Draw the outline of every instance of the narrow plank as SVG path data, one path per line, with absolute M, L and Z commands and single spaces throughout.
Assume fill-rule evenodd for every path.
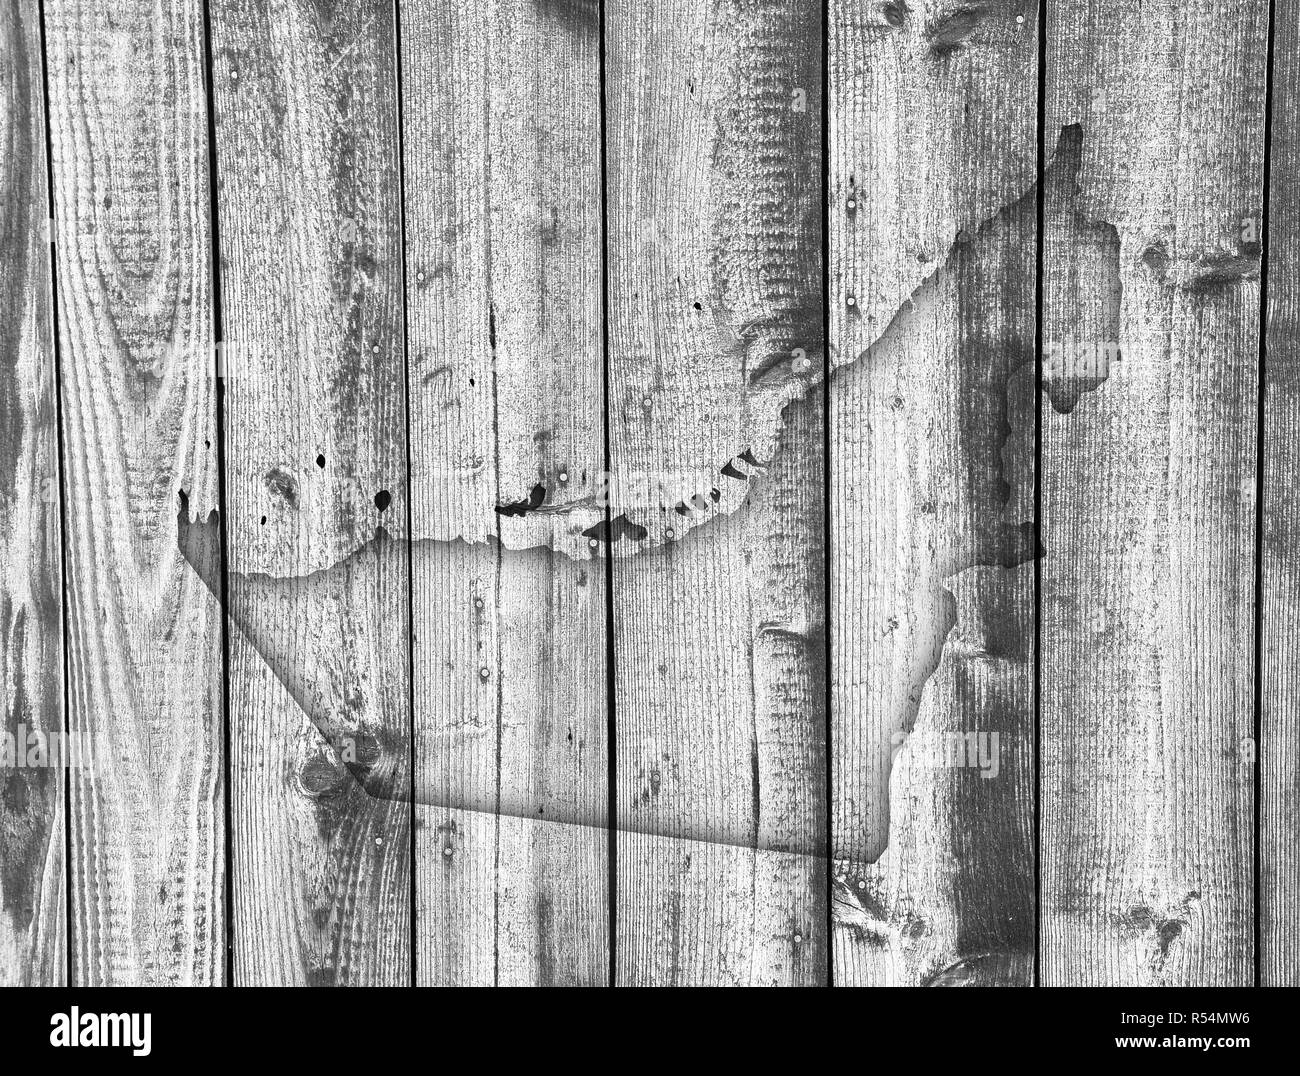
M 61 365 L 69 653 L 69 733 L 91 751 L 89 764 L 71 772 L 70 867 L 72 978 L 77 984 L 210 984 L 224 977 L 224 834 L 220 606 L 185 564 L 177 545 L 177 493 L 183 489 L 197 512 L 217 509 L 207 128 L 201 5 L 193 0 L 133 0 L 110 6 L 52 0 L 45 7 Z
M 1300 168 L 1300 3 L 1284 0 L 1275 6 L 1270 188 L 1267 227 L 1268 260 L 1265 389 L 1261 570 L 1262 578 L 1261 774 L 1259 847 L 1261 879 L 1260 905 L 1261 985 L 1300 986 L 1300 858 L 1296 838 L 1300 825 L 1300 486 L 1295 479 L 1300 472 L 1300 190 L 1295 178 Z
M 1042 402 L 1042 839 L 1042 972 L 1045 985 L 1245 985 L 1254 981 L 1253 809 L 1255 508 L 1260 244 L 1242 220 L 1260 221 L 1268 3 L 1218 0 L 1163 6 L 1058 0 L 1049 6 L 1046 130 L 1079 140 L 1077 175 L 1045 192 L 1044 374 L 1087 382 Z M 1087 235 L 1070 240 L 1065 218 L 1074 218 Z
M 611 471 L 621 480 L 610 513 L 624 523 L 609 536 L 613 587 L 618 838 L 616 980 L 622 984 L 819 984 L 826 978 L 824 486 L 821 393 L 795 403 L 823 373 L 821 246 L 821 6 L 804 0 L 675 0 L 669 3 L 612 5 L 606 12 L 610 430 Z
M 0 985 L 61 985 L 66 982 L 64 780 L 62 765 L 27 768 L 28 755 L 42 743 L 59 745 L 63 731 L 62 552 L 52 316 L 46 132 L 41 30 L 36 0 L 26 0 L 0 8 L 0 204 L 5 209 L 0 219 L 0 641 L 0 678 L 4 701 L 3 742 L 0 749 Z
M 1038 40 L 1036 11 L 1023 3 L 863 5 L 835 0 L 830 7 L 831 146 L 830 151 L 831 505 L 834 982 L 838 985 L 1028 985 L 1034 946 L 1033 568 L 1034 353 Z
M 405 380 L 395 20 L 392 4 L 325 5 L 295 0 L 213 0 L 211 14 L 223 307 L 231 647 L 230 684 L 234 979 L 237 984 L 400 985 L 411 981 L 409 644 Z M 401 540 L 375 540 L 380 530 Z
M 605 588 L 583 532 L 604 517 L 597 498 L 604 457 L 601 291 L 599 28 L 597 5 L 501 0 L 472 5 L 408 0 L 401 4 L 411 418 L 417 831 L 416 867 L 419 980 L 425 984 L 592 985 L 609 981 Z

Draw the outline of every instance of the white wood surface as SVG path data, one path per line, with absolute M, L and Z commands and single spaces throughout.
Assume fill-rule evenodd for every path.
M 217 602 L 185 564 L 177 544 L 178 494 L 201 516 L 217 506 L 208 152 L 201 6 L 192 0 L 104 5 L 52 0 L 45 8 L 57 280 L 66 533 L 69 733 L 86 741 L 92 763 L 71 772 L 69 889 L 72 981 L 87 985 L 206 984 L 223 981 L 225 962 L 221 615 Z

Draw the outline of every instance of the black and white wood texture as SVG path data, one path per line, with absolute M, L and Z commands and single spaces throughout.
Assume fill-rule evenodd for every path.
M 0 662 L 4 704 L 5 768 L 0 773 L 0 985 L 45 985 L 66 983 L 65 774 L 61 768 L 27 768 L 26 760 L 50 734 L 64 729 L 61 498 L 56 412 L 56 363 L 53 334 L 42 32 L 35 0 L 0 8 L 0 96 L 3 100 L 0 164 L 0 434 Z
M 67 732 L 87 756 L 65 775 L 70 787 L 68 826 L 69 975 L 75 984 L 207 984 L 223 982 L 226 962 L 222 621 L 220 604 L 187 566 L 178 544 L 178 500 L 183 492 L 194 513 L 220 507 L 213 378 L 213 261 L 203 11 L 197 0 L 100 4 L 53 0 L 44 6 L 44 56 L 49 88 L 47 124 L 53 172 L 52 236 L 56 271 L 61 437 Z
M 1300 116 L 1300 3 L 1284 0 L 1275 6 L 1271 158 L 1267 224 L 1268 265 L 1266 343 L 1263 385 L 1261 480 L 1259 569 L 1261 576 L 1261 676 L 1256 688 L 1261 700 L 1259 805 L 1261 821 L 1259 834 L 1261 985 L 1280 986 L 1300 984 L 1300 753 L 1300 483 L 1300 263 Z
M 1042 400 L 1042 830 L 1042 970 L 1044 985 L 1246 985 L 1254 980 L 1254 674 L 1259 312 L 1268 5 L 1264 1 L 1147 7 L 1057 0 L 1048 13 L 1046 129 L 1077 141 L 1077 172 L 1047 183 L 1042 337 L 1069 357 L 1101 351 L 1106 369 L 1079 386 L 1078 397 Z
M 9 0 L 0 11 L 0 657 L 0 984 L 1023 986 L 1300 984 L 1300 763 L 1297 211 L 1300 4 L 1295 0 L 482 0 Z

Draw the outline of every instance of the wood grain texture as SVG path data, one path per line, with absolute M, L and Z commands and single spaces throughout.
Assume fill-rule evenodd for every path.
M 1033 525 L 1036 96 L 1038 43 L 1035 10 L 1022 3 L 879 5 L 831 3 L 830 320 L 834 373 L 830 387 L 832 462 L 831 514 L 834 981 L 837 985 L 1028 984 L 1034 944 L 1033 753 Z
M 1296 836 L 1300 829 L 1300 486 L 1300 257 L 1300 122 L 1300 3 L 1284 0 L 1275 6 L 1270 191 L 1267 226 L 1268 271 L 1264 425 L 1263 429 L 1262 580 L 1261 754 L 1260 822 L 1259 845 L 1261 884 L 1260 901 L 1261 985 L 1300 986 L 1300 856 Z
M 671 3 L 613 5 L 606 10 L 607 178 L 611 470 L 618 476 L 654 476 L 701 499 L 693 505 L 615 499 L 612 513 L 632 517 L 613 547 L 664 546 L 612 563 L 618 806 L 616 979 L 629 985 L 814 984 L 825 982 L 825 673 L 823 417 L 820 396 L 788 407 L 783 433 L 768 422 L 822 373 L 820 6 L 814 3 L 677 0 Z M 748 448 L 754 450 L 735 476 L 718 472 Z M 770 460 L 765 477 L 751 484 L 745 479 Z
M 577 985 L 851 985 L 1033 985 L 1037 945 L 1044 985 L 1237 985 L 1262 983 L 1300 984 L 1300 494 L 1300 234 L 1300 0 L 977 0 L 481 0 L 12 0 L 0 10 L 0 669 L 6 736 L 71 731 L 72 767 L 23 765 L 0 740 L 0 984 Z M 1277 20 L 1270 211 L 1263 217 L 1269 7 Z M 226 804 L 230 804 L 234 917 L 226 922 Z M 1271 277 L 1260 308 L 1264 229 Z
M 1059 0 L 1049 5 L 1046 130 L 1080 127 L 1081 153 L 1076 181 L 1048 190 L 1044 293 L 1044 342 L 1061 345 L 1068 364 L 1096 346 L 1118 345 L 1106 378 L 1069 406 L 1043 401 L 1042 730 L 1042 964 L 1044 984 L 1244 985 L 1253 981 L 1253 615 L 1260 246 L 1267 2 L 1148 5 Z M 1092 237 L 1063 243 L 1061 219 L 1069 213 Z
M 4 709 L 0 753 L 0 985 L 62 985 L 66 979 L 64 859 L 64 776 L 62 766 L 26 768 L 27 757 L 43 740 L 58 745 L 64 728 L 60 480 L 57 444 L 55 361 L 52 323 L 45 109 L 41 31 L 36 0 L 24 0 L 0 7 L 0 576 L 0 680 Z
M 379 531 L 405 539 L 407 478 L 400 159 L 394 9 L 378 0 L 353 5 L 220 0 L 211 4 L 223 311 L 230 608 L 233 618 L 230 677 L 232 837 L 235 891 L 232 945 L 235 983 L 346 985 L 400 984 L 410 982 L 410 876 L 409 554 L 405 540 L 376 540 Z
M 71 773 L 71 829 L 72 979 L 79 984 L 206 984 L 224 974 L 224 870 L 220 608 L 179 555 L 176 530 L 178 490 L 201 512 L 216 508 L 207 127 L 201 6 L 190 0 L 109 5 L 53 0 L 45 6 L 61 359 L 69 649 L 69 731 L 88 745 L 90 761 Z
M 605 584 L 583 532 L 603 519 L 604 409 L 601 319 L 600 44 L 597 4 L 509 0 L 469 5 L 410 0 L 401 4 L 411 414 L 416 753 L 418 963 L 420 982 L 434 984 L 589 985 L 609 980 Z

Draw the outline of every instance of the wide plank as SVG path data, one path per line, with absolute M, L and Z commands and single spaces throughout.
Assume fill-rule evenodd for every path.
M 90 758 L 69 774 L 71 979 L 85 985 L 203 985 L 223 981 L 225 968 L 223 731 L 220 606 L 183 559 L 177 543 L 178 493 L 203 515 L 218 508 L 207 121 L 202 5 L 195 0 L 129 0 L 111 6 L 52 0 L 44 6 L 53 176 L 64 471 L 69 733 Z
M 1272 122 L 1270 137 L 1270 186 L 1266 226 L 1267 260 L 1267 316 L 1263 415 L 1261 584 L 1260 775 L 1260 985 L 1300 986 L 1300 738 L 1300 280 L 1300 120 L 1300 2 L 1283 0 L 1275 5 Z
M 0 684 L 4 708 L 0 754 L 0 985 L 62 985 L 66 980 L 64 767 L 39 764 L 41 748 L 64 748 L 64 665 L 62 599 L 61 476 L 57 442 L 56 361 L 52 324 L 49 204 L 42 33 L 37 0 L 23 0 L 0 8 L 0 279 Z
M 606 72 L 610 470 L 616 478 L 607 543 L 613 606 L 616 751 L 616 982 L 631 985 L 816 985 L 826 981 L 824 475 L 822 397 L 813 387 L 824 374 L 821 241 L 821 5 L 803 0 L 675 0 L 611 5 L 606 10 Z
M 838 985 L 1027 985 L 1032 977 L 1034 947 L 1033 524 L 1035 297 L 1038 37 L 1036 11 L 1020 3 L 859 4 L 838 0 L 830 3 L 830 138 L 831 526 L 834 983 Z
M 1262 182 L 1268 3 L 1262 1 L 1148 5 L 1056 0 L 1047 7 L 1046 131 L 1077 143 L 1076 174 L 1046 189 L 1043 322 L 1041 635 L 1042 973 L 1044 985 L 1245 985 L 1254 981 L 1254 670 L 1255 506 Z
M 598 499 L 604 458 L 601 278 L 600 31 L 598 5 L 499 0 L 470 5 L 408 0 L 400 4 L 406 207 L 406 295 L 409 324 L 412 495 L 417 944 L 419 981 L 426 984 L 600 985 L 609 979 L 605 578 L 583 533 L 605 517 Z
M 232 961 L 236 984 L 387 985 L 411 982 L 409 576 L 401 190 L 394 8 L 377 0 L 347 5 L 295 1 L 212 0 L 211 17 L 221 271 L 230 644 L 230 761 L 233 874 Z

